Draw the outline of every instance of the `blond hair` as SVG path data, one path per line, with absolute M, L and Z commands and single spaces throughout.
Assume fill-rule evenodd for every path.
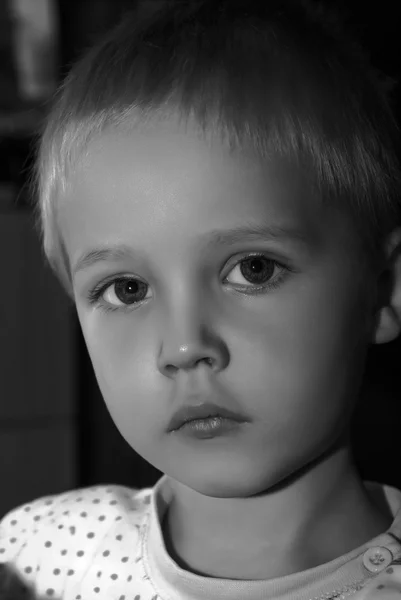
M 240 149 L 247 143 L 262 160 L 275 153 L 306 168 L 322 202 L 334 202 L 349 212 L 368 256 L 373 260 L 379 251 L 383 238 L 400 218 L 400 169 L 398 159 L 399 130 L 389 99 L 389 89 L 395 82 L 378 73 L 360 46 L 347 33 L 334 11 L 306 1 L 274 0 L 263 3 L 250 0 L 179 0 L 141 3 L 138 9 L 130 13 L 75 64 L 57 94 L 40 141 L 36 175 L 38 189 L 37 220 L 46 257 L 69 293 L 72 289 L 69 261 L 57 223 L 57 201 L 68 182 L 68 174 L 93 138 L 109 127 L 132 129 L 151 120 L 177 113 L 183 120 L 194 117 L 202 132 L 217 132 L 230 148 Z

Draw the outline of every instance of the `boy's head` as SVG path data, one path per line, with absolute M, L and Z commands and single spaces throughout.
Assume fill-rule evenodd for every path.
M 386 297 L 383 308 L 379 279 L 397 235 L 390 236 L 400 215 L 396 127 L 383 86 L 358 49 L 344 37 L 333 18 L 324 18 L 319 10 L 298 2 L 253 3 L 236 0 L 158 3 L 158 9 L 129 17 L 75 67 L 60 94 L 43 137 L 39 163 L 41 220 L 46 255 L 73 296 L 101 391 L 120 432 L 144 458 L 179 481 L 210 495 L 249 495 L 273 485 L 329 448 L 347 427 L 360 382 L 368 343 L 393 340 L 399 333 L 397 311 Z M 249 420 L 235 435 L 194 442 L 167 431 L 171 415 L 182 403 L 210 400 L 246 414 Z M 112 254 L 104 249 L 119 246 Z

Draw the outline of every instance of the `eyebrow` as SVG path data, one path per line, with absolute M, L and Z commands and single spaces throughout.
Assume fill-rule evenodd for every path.
M 252 224 L 225 230 L 212 230 L 200 236 L 200 243 L 211 245 L 230 246 L 238 243 L 259 240 L 272 240 L 285 241 L 300 244 L 298 245 L 308 246 L 310 242 L 305 232 L 292 227 L 275 225 Z M 84 252 L 78 260 L 73 268 L 73 274 L 85 270 L 99 262 L 112 261 L 116 261 L 134 257 L 137 253 L 135 249 L 125 244 L 117 244 L 104 247 L 94 248 Z

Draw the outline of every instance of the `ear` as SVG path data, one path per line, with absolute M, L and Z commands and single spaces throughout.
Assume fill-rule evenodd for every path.
M 378 296 L 379 300 L 376 317 L 376 324 L 372 342 L 377 344 L 386 343 L 394 340 L 400 335 L 401 329 L 401 228 L 392 231 L 388 239 L 386 245 L 386 257 L 384 267 L 381 272 L 377 283 L 378 287 Z

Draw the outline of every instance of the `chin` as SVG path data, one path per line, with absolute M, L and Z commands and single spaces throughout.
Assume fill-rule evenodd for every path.
M 186 486 L 194 490 L 203 495 L 218 498 L 243 498 L 255 496 L 265 492 L 279 483 L 283 478 L 276 474 L 261 472 L 251 468 L 241 469 L 236 464 L 233 468 L 229 468 L 218 470 L 209 469 L 201 473 L 198 469 L 184 475 L 181 472 L 179 477 L 171 476 Z

